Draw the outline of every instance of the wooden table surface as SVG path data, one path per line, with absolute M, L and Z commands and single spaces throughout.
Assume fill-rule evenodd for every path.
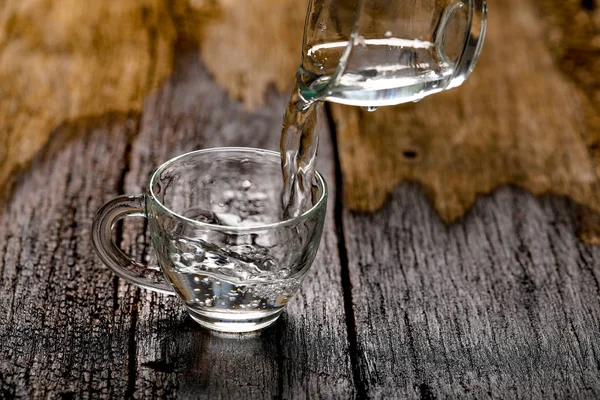
M 354 214 L 343 204 L 341 175 L 334 134 L 325 122 L 321 132 L 320 168 L 331 188 L 325 231 L 318 256 L 299 293 L 276 324 L 253 336 L 213 334 L 195 325 L 176 299 L 139 289 L 114 276 L 96 257 L 90 242 L 91 221 L 98 207 L 119 193 L 140 193 L 151 170 L 171 157 L 195 149 L 227 145 L 276 148 L 286 97 L 272 92 L 265 108 L 251 113 L 230 99 L 210 78 L 196 55 L 179 56 L 175 74 L 147 99 L 141 116 L 123 115 L 73 122 L 58 129 L 46 150 L 21 177 L 12 196 L 0 211 L 0 398 L 223 398 L 227 399 L 358 398 L 438 399 L 443 398 L 600 398 L 600 249 L 580 243 L 575 235 L 577 214 L 575 206 L 563 197 L 537 197 L 508 186 L 480 199 L 466 217 L 450 227 L 441 223 L 418 185 L 400 185 L 387 205 L 375 214 Z M 133 220 L 117 232 L 121 247 L 141 261 L 153 258 L 145 225 Z

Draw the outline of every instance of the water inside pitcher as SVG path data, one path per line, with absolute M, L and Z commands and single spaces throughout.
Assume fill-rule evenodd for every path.
M 312 0 L 309 5 L 305 25 L 301 67 L 298 71 L 297 82 L 301 96 L 308 102 L 321 100 L 373 108 L 419 100 L 428 95 L 461 85 L 472 71 L 477 61 L 484 40 L 486 25 L 486 0 Z

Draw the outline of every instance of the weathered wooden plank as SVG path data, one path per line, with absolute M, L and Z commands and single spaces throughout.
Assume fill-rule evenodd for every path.
M 19 183 L 12 199 L 0 212 L 0 398 L 56 398 L 62 395 L 80 398 L 86 395 L 120 398 L 127 389 L 129 364 L 127 358 L 133 303 L 131 298 L 118 296 L 118 289 L 112 276 L 100 267 L 91 248 L 90 234 L 91 218 L 103 201 L 117 194 L 122 183 L 121 172 L 125 166 L 124 152 L 129 137 L 135 133 L 138 118 L 113 116 L 101 121 L 91 121 L 64 127 L 55 132 L 51 148 L 46 149 L 46 157 L 35 162 L 31 170 Z
M 376 215 L 357 215 L 344 211 L 343 222 L 356 324 L 356 365 L 362 379 L 359 391 L 375 398 L 591 398 L 600 396 L 600 292 L 599 277 L 600 249 L 579 243 L 575 235 L 576 207 L 565 199 L 554 197 L 535 198 L 518 189 L 505 188 L 481 199 L 463 221 L 449 227 L 441 223 L 417 185 L 404 185 L 395 191 L 394 199 Z

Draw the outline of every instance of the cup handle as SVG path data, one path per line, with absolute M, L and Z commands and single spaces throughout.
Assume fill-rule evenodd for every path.
M 146 217 L 144 195 L 124 195 L 116 198 L 103 205 L 97 213 L 92 224 L 92 243 L 100 258 L 115 274 L 129 282 L 143 288 L 170 295 L 174 295 L 175 293 L 158 268 L 139 264 L 123 253 L 114 242 L 112 238 L 112 230 L 117 221 L 129 216 L 139 216 Z

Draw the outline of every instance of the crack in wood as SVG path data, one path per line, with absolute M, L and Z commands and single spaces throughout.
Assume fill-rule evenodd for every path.
M 346 247 L 343 218 L 343 214 L 344 206 L 342 201 L 343 195 L 343 184 L 335 126 L 330 112 L 329 107 L 325 107 L 325 113 L 328 119 L 331 130 L 331 138 L 333 145 L 335 168 L 336 193 L 334 211 L 335 228 L 337 236 L 338 246 L 338 252 L 341 268 L 341 279 L 344 301 L 344 307 L 346 318 L 346 323 L 347 333 L 354 385 L 357 399 L 365 399 L 369 398 L 368 390 L 365 382 L 360 360 L 362 357 L 361 351 L 357 341 L 356 324 L 354 309 L 352 290 L 352 286 L 348 264 L 348 256 Z

